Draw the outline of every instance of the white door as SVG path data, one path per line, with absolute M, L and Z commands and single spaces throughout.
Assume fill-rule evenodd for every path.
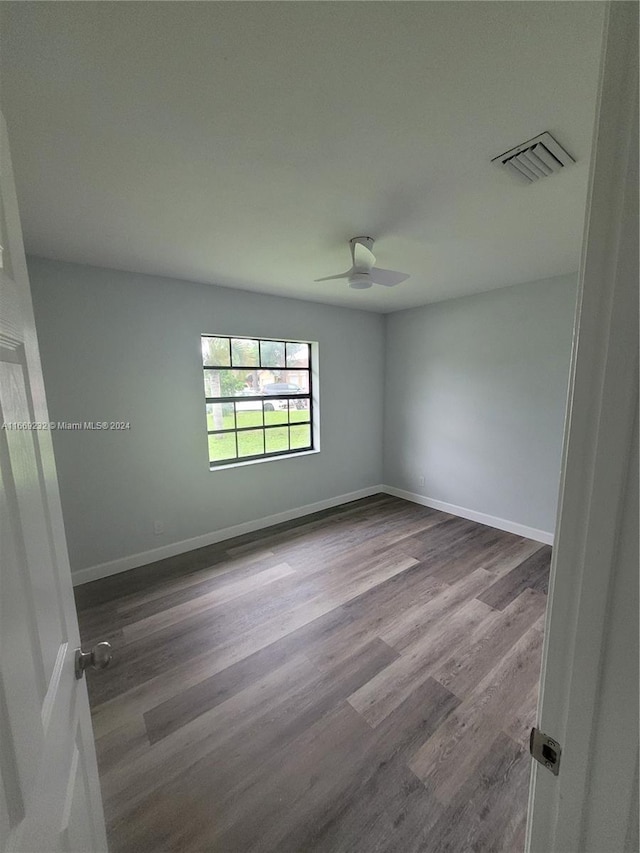
M 107 849 L 95 753 L 85 680 L 76 680 L 74 662 L 79 638 L 50 431 L 46 429 L 11 428 L 11 424 L 49 424 L 5 123 L 0 114 L 0 240 L 3 266 L 0 270 L 0 532 L 0 849 L 22 853 L 53 853 L 58 850 L 91 853 Z
M 562 746 L 558 777 L 534 762 L 526 849 L 534 853 L 620 853 L 638 850 L 638 250 L 638 3 L 613 2 L 608 7 L 582 261 L 558 518 L 552 567 L 538 727 Z

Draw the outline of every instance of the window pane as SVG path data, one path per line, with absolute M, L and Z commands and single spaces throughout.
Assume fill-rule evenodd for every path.
M 286 370 L 288 384 L 291 386 L 289 393 L 300 393 L 309 394 L 309 371 L 300 369 L 298 370 Z
M 259 366 L 259 345 L 257 340 L 242 339 L 236 338 L 231 338 L 232 364 L 242 366 Z
M 310 424 L 301 424 L 301 425 L 290 426 L 290 443 L 291 449 L 310 447 L 311 441 Z
M 310 402 L 308 398 L 299 400 L 289 399 L 289 420 L 291 423 L 302 422 L 310 422 Z
M 202 347 L 203 364 L 214 366 L 230 366 L 230 346 L 228 338 L 220 337 L 205 337 L 201 337 Z
M 305 343 L 298 343 L 286 342 L 286 367 L 308 367 L 309 363 L 309 344 Z
M 238 454 L 239 458 L 257 455 L 264 453 L 264 431 L 263 429 L 237 433 L 238 445 Z
M 215 371 L 204 370 L 204 382 L 205 396 L 208 397 L 220 396 L 219 385 L 219 374 Z
M 263 403 L 265 415 L 265 424 L 287 423 L 288 403 L 287 399 L 273 398 L 267 398 Z
M 236 408 L 236 420 L 238 428 L 256 426 L 263 426 L 263 417 L 262 402 L 258 400 L 250 401 L 238 402 L 234 404 Z
M 207 430 L 235 429 L 234 407 L 232 403 L 225 403 L 221 404 L 206 404 L 207 422 Z
M 280 377 L 277 381 L 271 382 L 267 382 L 261 385 L 262 393 L 269 396 L 273 395 L 276 396 L 290 394 L 308 393 L 308 384 L 309 382 L 308 371 L 298 370 L 296 371 L 289 370 L 285 371 L 281 371 Z
M 281 368 L 285 367 L 285 342 L 260 340 L 261 358 L 261 367 Z
M 255 377 L 253 372 L 245 370 L 223 369 L 210 369 L 205 371 L 205 396 L 210 397 L 222 397 L 245 396 L 254 394 Z
M 285 451 L 289 449 L 289 439 L 288 428 L 286 427 L 269 429 L 265 430 L 265 439 L 266 443 L 265 450 L 267 453 L 271 453 Z
M 264 394 L 275 394 L 279 393 L 278 389 L 282 370 L 275 368 L 261 368 L 258 372 L 258 392 Z
M 224 403 L 205 403 L 210 462 L 217 464 L 252 458 L 258 459 L 266 454 L 294 452 L 309 449 L 312 442 L 311 424 L 310 373 L 311 345 L 307 343 L 202 335 L 201 340 L 204 371 L 203 380 L 207 399 L 229 399 Z
M 236 452 L 235 433 L 208 435 L 209 445 L 209 458 L 211 462 L 220 462 L 226 460 L 232 460 L 236 458 Z

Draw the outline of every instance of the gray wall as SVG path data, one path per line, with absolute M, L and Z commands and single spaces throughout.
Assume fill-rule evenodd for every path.
M 384 483 L 450 504 L 548 532 L 554 531 L 577 280 L 576 274 L 523 284 L 389 315 L 386 328 L 385 429 Z
M 53 421 L 131 421 L 129 432 L 56 432 L 53 436 L 71 565 L 77 570 L 381 483 L 384 352 L 384 318 L 375 314 L 228 289 L 29 257 L 28 263 L 50 415 Z M 321 453 L 213 472 L 209 471 L 199 338 L 202 332 L 306 339 L 319 342 Z M 153 535 L 153 520 L 164 521 L 165 534 Z
M 50 413 L 53 421 L 131 421 L 129 432 L 56 432 L 54 442 L 71 564 L 75 571 L 383 483 L 439 501 L 548 532 L 554 529 L 562 435 L 577 279 L 576 275 L 525 284 L 384 316 L 223 288 L 29 257 L 28 261 Z M 199 344 L 201 332 L 308 339 L 319 342 L 321 453 L 309 456 L 211 472 L 208 467 Z M 153 534 L 154 520 L 164 521 L 165 534 Z

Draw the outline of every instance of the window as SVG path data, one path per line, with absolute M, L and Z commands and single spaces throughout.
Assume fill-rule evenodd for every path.
M 209 456 L 211 467 L 313 450 L 313 421 L 311 344 L 307 342 L 203 335 L 201 339 L 204 377 Z

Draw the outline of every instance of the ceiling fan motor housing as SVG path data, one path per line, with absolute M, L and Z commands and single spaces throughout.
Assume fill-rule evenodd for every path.
M 348 280 L 349 286 L 354 289 L 363 289 L 370 288 L 372 284 L 369 272 L 355 272 L 350 275 Z
M 359 236 L 357 237 L 351 238 L 349 242 L 353 252 L 354 244 L 359 243 L 372 252 L 374 243 L 375 242 L 374 238 L 366 236 Z

